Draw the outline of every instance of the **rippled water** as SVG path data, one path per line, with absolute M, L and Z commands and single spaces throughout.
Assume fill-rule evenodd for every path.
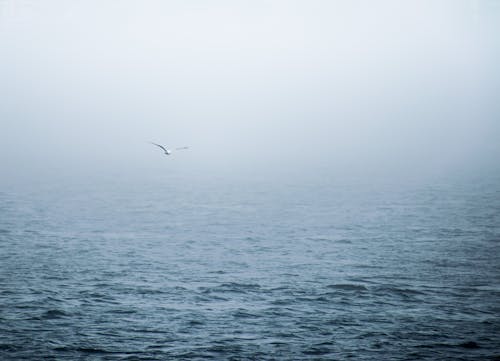
M 110 181 L 6 188 L 0 195 L 0 360 L 48 359 L 137 360 L 193 359 L 238 360 L 341 360 L 349 358 L 364 360 L 500 360 L 500 182 L 451 182 L 398 186 L 387 184 L 370 185 L 353 182 L 321 182 L 277 184 L 262 182 L 175 182 L 164 180 L 128 182 Z

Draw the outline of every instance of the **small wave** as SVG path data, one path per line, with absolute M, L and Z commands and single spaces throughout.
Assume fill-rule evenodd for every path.
M 353 317 L 349 317 L 345 316 L 344 317 L 340 317 L 326 321 L 327 326 L 328 325 L 341 326 L 349 326 L 347 327 L 355 326 L 359 326 L 361 322 Z
M 260 285 L 256 284 L 244 284 L 232 282 L 228 283 L 223 283 L 217 286 L 213 287 L 200 287 L 201 292 L 205 294 L 209 294 L 213 292 L 218 293 L 245 293 L 252 292 L 260 290 Z
M 65 312 L 60 310 L 55 309 L 53 310 L 49 310 L 44 313 L 43 314 L 40 318 L 41 319 L 46 320 L 63 318 L 69 316 L 69 314 Z
M 293 339 L 301 339 L 304 337 L 291 331 L 289 332 L 278 332 L 274 335 L 278 341 L 279 340 L 284 339 L 288 343 Z
M 205 324 L 205 322 L 201 320 L 196 320 L 192 319 L 194 320 L 189 320 L 188 323 L 189 326 L 200 326 Z
M 363 283 L 376 284 L 377 282 L 370 280 L 365 277 L 348 277 L 347 280 L 350 281 L 354 282 Z
M 381 265 L 363 264 L 359 264 L 354 266 L 357 268 L 364 269 L 381 269 L 384 267 Z
M 242 309 L 240 309 L 233 313 L 233 317 L 238 318 L 255 318 L 259 317 L 259 316 L 246 311 Z
M 133 314 L 137 313 L 137 310 L 129 309 L 113 309 L 115 310 L 110 310 L 109 313 L 116 314 Z
M 284 306 L 293 304 L 296 301 L 293 299 L 287 298 L 289 299 L 277 299 L 270 302 L 273 305 Z
M 223 270 L 216 270 L 218 271 L 214 271 L 208 272 L 211 274 L 226 274 L 227 272 Z
M 375 289 L 375 292 L 378 292 L 387 293 L 404 297 L 412 297 L 420 295 L 425 295 L 426 293 L 422 291 L 419 291 L 414 289 L 406 288 L 402 288 L 394 286 L 380 286 Z
M 422 348 L 453 348 L 457 347 L 469 349 L 476 349 L 480 348 L 479 344 L 477 342 L 473 341 L 468 341 L 456 344 L 446 343 L 440 343 L 424 344 L 418 345 L 415 347 Z
M 316 356 L 325 355 L 331 353 L 331 351 L 329 348 L 322 346 L 313 346 L 301 352 L 306 355 Z
M 144 295 L 155 295 L 162 294 L 166 293 L 162 290 L 152 288 L 148 288 L 143 287 L 139 288 L 138 288 L 131 292 L 136 292 L 137 294 Z
M 161 329 L 143 328 L 133 328 L 129 330 L 137 334 L 143 334 L 141 333 L 150 334 L 155 334 L 164 335 L 168 333 L 168 331 L 166 330 Z
M 221 284 L 221 287 L 228 287 L 242 289 L 250 289 L 254 290 L 256 289 L 260 289 L 260 285 L 256 284 L 245 284 L 239 283 L 232 282 L 228 283 L 225 283 Z
M 76 351 L 84 353 L 101 354 L 112 353 L 110 352 L 102 349 L 90 347 L 79 347 L 75 349 Z
M 457 346 L 464 348 L 471 349 L 475 349 L 480 348 L 479 344 L 474 341 L 468 341 L 466 342 L 461 343 Z
M 327 237 L 308 237 L 310 238 L 306 238 L 311 241 L 326 242 L 330 242 L 333 240 Z
M 118 304 L 118 303 L 114 297 L 102 293 L 89 291 L 85 290 L 86 291 L 82 291 L 78 292 L 83 296 L 83 300 L 86 301 L 92 301 L 102 303 Z
M 340 290 L 347 291 L 365 291 L 369 290 L 363 285 L 355 284 L 334 284 L 332 285 L 328 285 L 327 288 Z
M 18 347 L 14 345 L 8 344 L 0 344 L 0 351 L 4 351 L 13 352 L 18 350 Z
M 53 348 L 53 350 L 63 352 L 78 352 L 86 354 L 122 354 L 126 355 L 130 354 L 130 352 L 122 351 L 111 351 L 100 348 L 90 346 L 86 347 L 85 346 L 81 347 L 76 346 L 61 346 Z

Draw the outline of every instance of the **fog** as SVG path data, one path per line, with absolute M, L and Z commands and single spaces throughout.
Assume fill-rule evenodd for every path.
M 0 167 L 3 179 L 17 179 L 68 174 L 133 174 L 189 172 L 220 175 L 251 174 L 424 174 L 455 172 L 471 173 L 498 171 L 500 155 L 500 86 L 500 2 L 487 0 L 350 1 L 222 1 L 181 0 L 163 1 L 46 1 L 0 0 Z M 189 150 L 166 157 L 150 141 L 173 147 L 190 146 Z

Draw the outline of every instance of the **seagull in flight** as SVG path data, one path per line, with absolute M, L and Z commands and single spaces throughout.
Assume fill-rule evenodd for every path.
M 163 150 L 165 155 L 171 155 L 172 151 L 159 144 L 158 144 L 151 142 L 150 143 L 162 149 Z M 176 151 L 179 150 L 189 149 L 189 147 L 185 146 L 187 147 L 183 147 L 175 148 Z

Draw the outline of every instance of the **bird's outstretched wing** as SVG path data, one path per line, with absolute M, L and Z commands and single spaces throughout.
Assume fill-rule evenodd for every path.
M 161 145 L 151 142 L 150 143 L 159 147 L 165 151 L 166 153 L 167 151 L 167 149 Z
M 176 150 L 182 150 L 189 149 L 189 147 L 187 146 L 183 147 L 176 148 Z

